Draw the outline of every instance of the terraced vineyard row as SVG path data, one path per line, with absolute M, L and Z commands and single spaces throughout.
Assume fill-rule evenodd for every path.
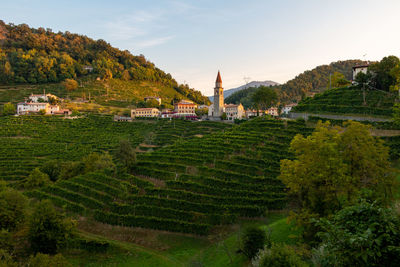
M 140 147 L 147 144 L 157 144 L 150 147 L 154 150 L 163 145 L 171 144 L 179 140 L 191 138 L 196 131 L 206 134 L 214 131 L 218 131 L 230 125 L 208 122 L 202 122 L 196 123 L 178 120 L 174 121 L 137 121 L 130 123 L 113 122 L 111 116 L 100 116 L 92 115 L 86 118 L 76 119 L 66 119 L 58 117 L 42 116 L 0 117 L 0 179 L 14 182 L 25 178 L 33 168 L 40 166 L 48 160 L 54 159 L 74 161 L 79 160 L 92 152 L 108 151 L 113 152 L 117 147 L 120 140 L 129 140 L 134 147 Z M 162 138 L 157 136 L 166 136 L 169 138 Z
M 140 154 L 131 174 L 121 173 L 91 173 L 64 181 L 60 181 L 52 185 L 29 193 L 32 197 L 43 198 L 51 198 L 56 203 L 74 212 L 93 217 L 98 221 L 110 224 L 148 228 L 205 235 L 216 225 L 233 223 L 237 217 L 258 217 L 263 215 L 267 209 L 273 210 L 282 209 L 287 204 L 282 184 L 276 178 L 279 173 L 279 160 L 290 157 L 287 149 L 291 140 L 297 133 L 309 134 L 313 129 L 305 127 L 304 122 L 282 121 L 263 119 L 256 119 L 225 130 L 202 136 L 196 135 L 185 141 L 184 139 L 151 152 Z M 176 124 L 175 128 L 167 127 L 163 129 L 176 129 Z
M 307 98 L 299 103 L 293 110 L 295 112 L 326 113 L 351 114 L 376 115 L 387 116 L 391 116 L 392 112 L 392 108 L 395 101 L 396 95 L 391 93 L 375 90 L 366 90 L 366 103 L 364 106 L 363 95 L 363 91 L 357 87 L 350 87 L 348 88 L 341 88 L 328 90 L 320 94 L 315 95 L 313 98 Z

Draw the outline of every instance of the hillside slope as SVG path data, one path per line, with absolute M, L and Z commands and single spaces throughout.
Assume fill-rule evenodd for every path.
M 224 90 L 224 99 L 226 99 L 233 94 L 242 90 L 252 87 L 266 86 L 268 86 L 266 87 L 279 85 L 280 84 L 273 81 L 268 80 L 264 81 L 253 81 L 239 87 L 230 89 Z M 213 102 L 214 96 L 209 96 L 210 101 Z
M 342 88 L 332 89 L 316 95 L 312 98 L 307 98 L 301 101 L 297 106 L 292 109 L 293 112 L 306 112 L 318 114 L 318 113 L 347 114 L 359 114 L 372 116 L 376 115 L 381 116 L 391 116 L 392 112 L 392 108 L 396 98 L 396 94 L 378 90 L 367 90 L 365 94 L 365 102 L 364 104 L 363 90 L 356 86 Z
M 20 25 L 6 24 L 0 20 L 0 85 L 36 84 L 59 83 L 67 79 L 78 79 L 90 75 L 103 81 L 108 81 L 114 79 L 137 82 L 136 91 L 141 92 L 140 82 L 144 81 L 156 88 L 163 89 L 167 87 L 175 91 L 178 97 L 190 99 L 199 104 L 209 103 L 209 100 L 198 91 L 190 88 L 186 85 L 179 85 L 171 75 L 159 69 L 142 55 L 134 56 L 128 51 L 122 51 L 113 47 L 103 40 L 94 40 L 86 36 L 64 32 L 53 33 L 51 29 L 34 29 L 25 24 Z M 156 90 L 152 90 L 147 94 L 162 97 L 162 93 Z
M 287 102 L 299 101 L 302 97 L 306 95 L 310 92 L 315 92 L 317 93 L 322 92 L 328 89 L 329 80 L 329 76 L 335 72 L 339 72 L 343 74 L 347 80 L 352 80 L 352 68 L 353 66 L 366 63 L 365 61 L 357 60 L 346 60 L 342 61 L 333 62 L 328 65 L 324 65 L 318 66 L 311 70 L 308 70 L 300 74 L 293 79 L 289 81 L 282 85 L 281 90 L 280 97 L 282 101 Z

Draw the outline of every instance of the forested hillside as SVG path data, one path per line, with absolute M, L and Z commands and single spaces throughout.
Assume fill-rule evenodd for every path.
M 331 63 L 328 65 L 324 65 L 318 66 L 312 70 L 308 70 L 300 74 L 293 79 L 285 83 L 281 88 L 281 99 L 284 101 L 299 100 L 303 97 L 309 92 L 321 92 L 325 90 L 329 87 L 329 78 L 330 74 L 334 74 L 336 72 L 342 73 L 346 79 L 351 80 L 352 78 L 352 67 L 356 65 L 365 63 L 365 61 L 357 60 L 346 60 L 344 61 L 339 61 Z
M 184 97 L 199 103 L 209 103 L 209 100 L 198 91 L 190 88 L 186 85 L 179 85 L 170 74 L 159 69 L 142 55 L 134 56 L 128 50 L 122 51 L 113 47 L 104 40 L 94 40 L 86 36 L 64 32 L 55 33 L 50 29 L 39 28 L 34 29 L 25 24 L 18 25 L 6 24 L 0 20 L 0 84 L 4 85 L 25 84 L 35 84 L 58 83 L 68 79 L 75 79 L 92 74 L 104 81 L 112 78 L 136 82 L 143 81 L 150 82 L 156 85 L 169 87 L 174 89 L 178 97 Z

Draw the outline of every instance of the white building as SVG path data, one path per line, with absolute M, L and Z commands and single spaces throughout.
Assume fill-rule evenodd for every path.
M 36 113 L 42 111 L 40 110 L 44 110 L 47 115 L 48 111 L 48 107 L 50 106 L 49 103 L 44 103 L 46 102 L 40 103 L 32 103 L 22 102 L 17 104 L 17 114 L 19 115 L 23 115 L 31 113 Z
M 30 102 L 35 102 L 35 103 L 40 101 L 40 98 L 42 102 L 48 102 L 50 98 L 58 99 L 58 97 L 54 95 L 50 94 L 31 94 L 28 98 Z
M 353 70 L 352 73 L 353 81 L 355 81 L 357 74 L 361 72 L 365 74 L 367 74 L 368 69 L 369 65 L 370 64 L 364 64 L 366 65 L 361 65 L 355 66 L 351 69 Z
M 282 110 L 282 114 L 288 114 L 294 106 L 297 106 L 297 103 L 291 103 L 293 104 L 288 104 L 283 107 Z
M 230 120 L 241 119 L 245 117 L 245 112 L 244 108 L 242 104 L 226 104 L 224 108 L 227 116 L 227 119 Z

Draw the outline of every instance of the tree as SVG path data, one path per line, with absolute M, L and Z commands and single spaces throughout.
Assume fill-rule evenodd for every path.
M 45 173 L 41 172 L 39 168 L 35 168 L 29 175 L 25 180 L 23 183 L 23 187 L 27 189 L 32 189 L 46 185 L 50 183 L 50 179 L 48 175 Z
M 150 99 L 146 101 L 145 106 L 148 108 L 158 108 L 159 106 L 159 102 L 155 99 Z
M 26 197 L 19 192 L 13 189 L 5 188 L 0 193 L 0 229 L 5 229 L 11 231 L 15 229 L 20 224 L 25 220 L 27 200 Z
M 114 169 L 115 167 L 114 163 L 113 163 L 111 155 L 107 152 L 101 154 L 97 153 L 92 153 L 83 159 L 83 163 L 85 164 L 85 173 L 90 172 L 96 171 L 104 169 Z
M 297 223 L 310 228 L 304 232 L 311 240 L 314 236 L 314 228 L 310 223 L 311 218 L 318 218 L 327 216 L 354 202 L 363 190 L 369 190 L 371 199 L 378 199 L 383 202 L 388 202 L 392 196 L 392 189 L 394 182 L 394 176 L 390 165 L 388 148 L 383 145 L 383 141 L 372 136 L 369 131 L 369 127 L 360 123 L 351 121 L 344 124 L 347 128 L 331 127 L 329 122 L 323 123 L 319 122 L 313 134 L 305 138 L 301 135 L 296 135 L 289 148 L 296 158 L 292 160 L 285 159 L 281 161 L 281 173 L 279 177 L 287 187 L 289 195 L 295 198 L 299 204 L 299 211 L 293 215 Z
M 222 113 L 221 118 L 221 120 L 227 120 L 227 115 L 224 111 L 224 113 Z
M 64 88 L 68 91 L 73 91 L 77 89 L 78 87 L 78 82 L 76 80 L 72 79 L 65 79 L 63 83 Z
M 14 115 L 16 112 L 15 106 L 10 102 L 9 102 L 5 104 L 4 103 L 3 110 L 3 115 Z
M 278 100 L 278 98 L 277 94 L 275 90 L 271 88 L 263 86 L 260 86 L 257 90 L 252 96 L 252 100 L 258 112 L 259 108 L 263 109 L 264 110 L 268 108 Z
M 49 200 L 38 202 L 30 218 L 29 225 L 28 240 L 30 241 L 31 247 L 34 253 L 56 254 L 59 248 L 63 247 L 67 239 L 72 235 L 75 224 L 72 220 L 66 218 L 55 209 L 53 205 Z
M 51 160 L 49 161 L 48 161 L 43 165 L 40 167 L 40 171 L 48 175 L 51 181 L 57 181 L 59 177 L 62 170 L 62 164 L 60 161 L 56 160 Z
M 398 83 L 398 77 L 395 76 L 399 73 L 395 69 L 399 67 L 400 61 L 396 56 L 389 56 L 383 58 L 380 62 L 374 63 L 369 66 L 369 71 L 372 76 L 372 86 L 378 89 L 382 90 L 389 91 L 392 86 L 396 86 Z
M 319 223 L 323 231 L 319 233 L 322 239 L 321 247 L 323 247 L 327 250 L 326 257 L 334 259 L 327 263 L 331 266 L 400 266 L 400 219 L 392 210 L 378 205 L 379 203 L 362 200 L 355 205 L 347 207 L 337 213 L 330 219 L 321 219 Z
M 129 169 L 135 164 L 136 160 L 136 153 L 134 149 L 128 140 L 121 140 L 119 146 L 119 147 L 116 153 L 116 157 Z
M 264 247 L 266 239 L 266 235 L 265 231 L 256 227 L 250 227 L 246 229 L 245 230 L 241 239 L 241 251 L 250 259 L 255 258 L 253 257 L 257 255 L 258 251 Z
M 331 87 L 335 88 L 338 87 L 342 87 L 347 86 L 351 84 L 350 81 L 348 81 L 342 73 L 336 71 L 331 77 L 331 81 L 329 85 L 328 83 L 328 86 L 331 85 Z

